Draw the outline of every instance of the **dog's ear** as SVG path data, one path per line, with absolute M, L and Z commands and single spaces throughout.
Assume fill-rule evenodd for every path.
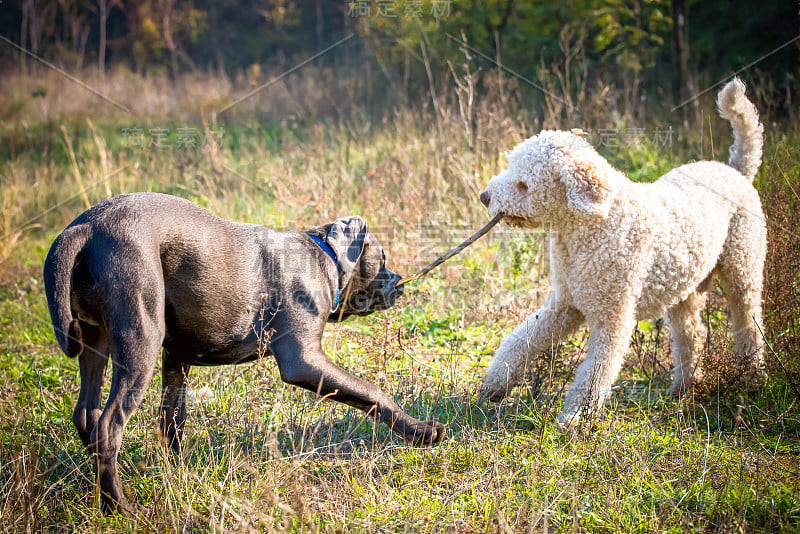
M 595 216 L 603 218 L 607 217 L 611 205 L 612 191 L 610 185 L 602 178 L 602 174 L 591 162 L 578 162 L 561 172 L 561 181 L 566 185 L 567 207 L 577 214 Z
M 326 242 L 336 254 L 340 275 L 341 288 L 346 287 L 352 277 L 357 264 L 363 252 L 367 233 L 367 224 L 361 217 L 353 216 L 335 220 L 326 237 Z

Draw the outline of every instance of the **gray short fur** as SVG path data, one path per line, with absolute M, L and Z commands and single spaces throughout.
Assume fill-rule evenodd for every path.
M 161 430 L 167 442 L 178 452 L 186 415 L 185 400 L 186 377 L 191 366 L 234 364 L 253 360 L 266 353 L 275 356 L 282 380 L 369 412 L 416 445 L 440 442 L 446 431 L 441 423 L 419 421 L 408 415 L 379 388 L 348 373 L 327 358 L 320 347 L 324 324 L 390 308 L 403 290 L 394 286 L 400 277 L 386 268 L 383 248 L 360 217 L 350 217 L 304 231 L 277 232 L 261 226 L 226 221 L 184 199 L 156 193 L 136 193 L 115 197 L 94 206 L 75 219 L 53 243 L 44 265 L 44 281 L 50 313 L 59 345 L 67 355 L 80 358 L 81 385 L 73 419 L 82 441 L 93 456 L 104 505 L 110 509 L 126 507 L 115 462 L 126 422 L 141 402 L 162 348 L 162 379 Z M 102 409 L 100 395 L 109 353 L 113 369 L 110 394 Z M 337 264 L 308 236 L 313 234 L 326 242 L 336 254 Z M 342 304 L 331 314 L 338 290 Z

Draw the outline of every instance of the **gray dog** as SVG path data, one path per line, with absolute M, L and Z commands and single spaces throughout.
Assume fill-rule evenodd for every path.
M 44 281 L 50 313 L 59 345 L 69 357 L 79 357 L 81 384 L 72 422 L 92 456 L 104 506 L 110 509 L 127 507 L 117 471 L 117 456 L 126 422 L 141 402 L 162 349 L 163 380 L 160 429 L 170 446 L 179 452 L 185 416 L 186 379 L 190 366 L 235 364 L 251 361 L 265 354 L 273 354 L 283 380 L 367 412 L 414 444 L 425 445 L 441 441 L 446 427 L 434 421 L 422 422 L 410 416 L 376 386 L 355 377 L 328 359 L 320 348 L 324 324 L 389 308 L 403 291 L 395 286 L 400 277 L 386 268 L 383 248 L 360 217 L 350 217 L 304 231 L 275 232 L 265 227 L 222 220 L 187 200 L 155 193 L 140 193 L 117 196 L 94 206 L 75 219 L 53 243 L 44 265 Z M 102 411 L 100 395 L 109 354 L 112 360 L 112 379 L 109 396 Z

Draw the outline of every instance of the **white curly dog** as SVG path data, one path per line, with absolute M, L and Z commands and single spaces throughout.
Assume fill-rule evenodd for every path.
M 586 321 L 590 330 L 587 353 L 566 396 L 559 420 L 568 424 L 599 413 L 619 373 L 637 320 L 651 320 L 667 314 L 675 362 L 671 393 L 678 394 L 688 389 L 698 375 L 697 360 L 707 335 L 700 315 L 705 303 L 703 294 L 718 275 L 727 298 L 737 351 L 761 363 L 763 341 L 760 334 L 762 278 L 766 249 L 766 229 L 760 201 L 752 182 L 762 160 L 763 130 L 755 108 L 745 95 L 745 85 L 736 78 L 721 90 L 716 101 L 721 116 L 731 122 L 734 135 L 728 165 L 707 160 L 679 166 L 651 184 L 633 183 L 598 154 L 586 140 L 572 132 L 544 131 L 518 145 L 507 156 L 508 168 L 491 179 L 481 197 L 492 217 L 501 212 L 512 225 L 531 227 L 542 224 L 549 229 L 552 291 L 543 307 L 532 314 L 503 341 L 487 370 L 481 393 L 493 401 L 501 399 L 522 380 L 530 357 L 551 349 Z

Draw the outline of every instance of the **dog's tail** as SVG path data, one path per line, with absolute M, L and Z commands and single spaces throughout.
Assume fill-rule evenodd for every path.
M 72 273 L 76 257 L 86 243 L 89 237 L 89 228 L 85 225 L 79 224 L 68 228 L 53 242 L 44 264 L 43 275 L 46 297 L 56 338 L 63 352 L 70 357 L 77 357 L 83 350 L 83 342 L 81 329 L 78 320 L 73 318 L 71 308 L 71 283 Z
M 759 121 L 758 113 L 755 107 L 745 96 L 746 89 L 744 83 L 738 78 L 733 78 L 719 93 L 717 99 L 717 105 L 721 117 L 730 121 L 734 135 L 734 142 L 730 149 L 729 165 L 739 171 L 752 182 L 761 163 L 763 143 L 763 126 Z

